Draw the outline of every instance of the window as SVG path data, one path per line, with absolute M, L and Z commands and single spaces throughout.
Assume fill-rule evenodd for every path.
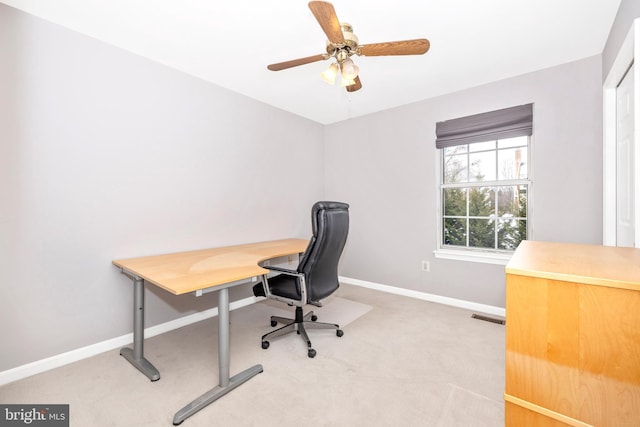
M 440 158 L 440 226 L 438 250 L 443 254 L 451 251 L 466 252 L 466 254 L 480 253 L 486 261 L 487 255 L 504 256 L 515 250 L 521 241 L 527 239 L 530 222 L 529 216 L 531 187 L 529 176 L 532 118 L 532 105 L 522 106 L 438 123 L 436 146 L 441 149 Z
M 442 246 L 504 250 L 514 250 L 527 235 L 527 204 L 529 183 L 527 179 L 528 137 L 513 138 L 444 148 L 442 154 L 442 182 L 441 189 L 442 211 Z

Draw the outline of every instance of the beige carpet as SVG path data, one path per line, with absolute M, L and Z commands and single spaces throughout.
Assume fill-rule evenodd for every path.
M 321 320 L 340 324 L 346 334 L 339 339 L 333 331 L 312 330 L 309 334 L 318 355 L 313 359 L 308 358 L 304 342 L 296 334 L 274 339 L 268 351 L 260 348 L 260 336 L 273 329 L 269 326 L 269 315 L 291 315 L 293 311 L 280 304 L 266 301 L 231 312 L 231 375 L 260 362 L 265 371 L 182 423 L 183 427 L 225 426 L 503 426 L 504 350 L 504 326 L 471 318 L 469 311 L 344 284 L 321 308 L 311 307 Z M 161 372 L 161 380 L 152 383 L 120 357 L 117 350 L 0 387 L 0 403 L 70 403 L 71 427 L 136 426 L 171 426 L 175 412 L 217 384 L 217 321 L 215 317 L 145 341 L 145 355 Z

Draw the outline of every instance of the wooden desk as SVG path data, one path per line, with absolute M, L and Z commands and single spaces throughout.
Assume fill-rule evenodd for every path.
M 505 426 L 640 426 L 640 249 L 571 244 L 523 241 L 507 266 L 506 343 Z
M 218 290 L 219 346 L 219 385 L 210 390 L 176 413 L 173 421 L 174 425 L 180 424 L 187 418 L 264 370 L 261 365 L 256 365 L 229 378 L 229 301 L 228 288 L 243 283 L 248 279 L 265 274 L 269 271 L 262 268 L 257 264 L 265 260 L 304 252 L 309 241 L 302 239 L 287 239 L 170 254 L 115 260 L 113 264 L 134 281 L 134 339 L 133 348 L 122 348 L 120 354 L 154 382 L 160 378 L 158 370 L 144 358 L 143 346 L 144 336 L 144 282 L 153 284 L 167 291 L 177 295 L 209 289 Z

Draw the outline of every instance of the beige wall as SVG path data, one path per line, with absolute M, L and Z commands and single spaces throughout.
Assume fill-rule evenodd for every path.
M 322 126 L 15 10 L 0 3 L 0 287 L 0 372 L 15 367 L 132 332 L 132 283 L 110 264 L 112 259 L 287 237 L 308 237 L 310 233 L 310 206 L 323 195 L 323 133 Z M 152 287 L 147 292 L 147 327 L 217 305 L 215 295 L 173 297 Z
M 505 279 L 503 266 L 434 258 L 438 223 L 436 216 L 438 182 L 435 171 L 438 152 L 435 148 L 435 122 L 527 103 L 534 103 L 534 125 L 532 147 L 533 198 L 532 203 L 533 239 L 583 243 L 601 243 L 602 229 L 602 122 L 601 56 L 596 56 L 582 60 L 336 124 L 326 127 L 326 197 L 351 202 L 351 233 L 342 262 L 342 276 L 499 307 L 505 305 Z M 431 272 L 421 272 L 421 260 L 430 261 Z

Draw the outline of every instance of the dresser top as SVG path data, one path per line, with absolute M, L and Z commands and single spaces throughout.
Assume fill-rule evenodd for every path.
M 535 241 L 522 241 L 504 270 L 509 274 L 545 278 L 555 280 L 622 288 L 640 291 L 640 249 L 607 246 Z

